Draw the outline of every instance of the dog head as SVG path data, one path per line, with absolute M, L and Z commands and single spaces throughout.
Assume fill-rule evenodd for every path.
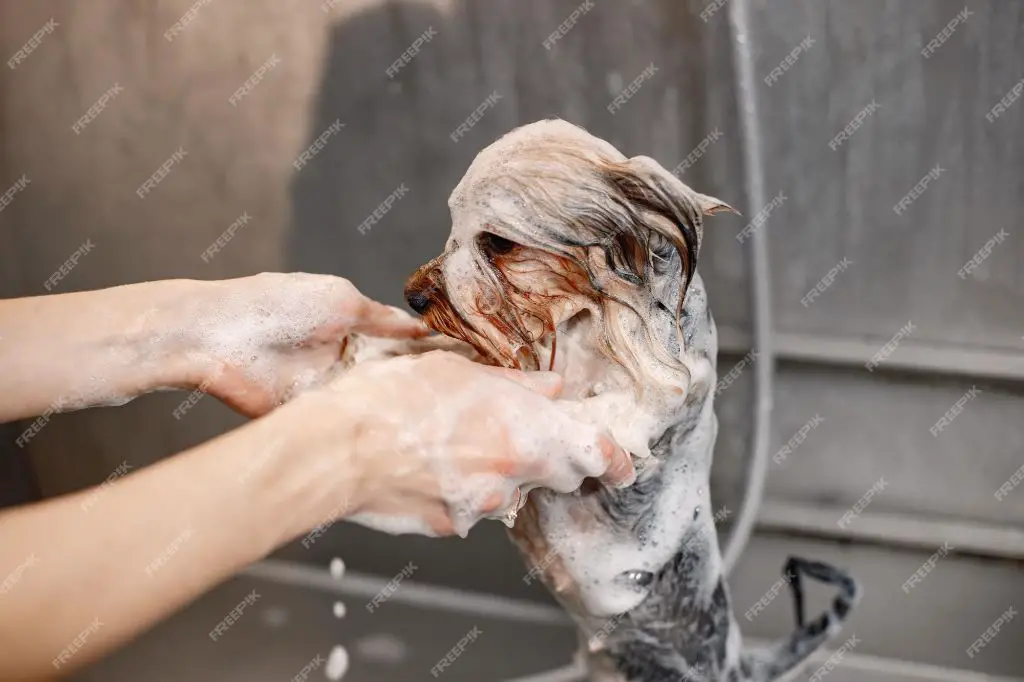
M 648 542 L 641 532 L 665 487 L 669 429 L 691 414 L 703 414 L 714 386 L 715 333 L 696 266 L 702 238 L 704 216 L 731 209 L 725 203 L 692 190 L 648 156 L 626 158 L 610 144 L 565 121 L 546 120 L 518 128 L 481 151 L 449 198 L 453 226 L 443 254 L 417 270 L 404 290 L 408 303 L 435 330 L 467 342 L 496 364 L 528 370 L 552 369 L 564 375 L 563 406 L 609 429 L 618 442 L 638 458 L 638 483 L 627 491 L 613 491 L 589 484 L 572 496 L 534 490 L 514 532 L 534 566 L 543 565 L 542 577 L 563 597 L 588 613 L 618 614 L 637 600 L 616 598 L 607 588 L 622 572 L 637 575 L 655 572 L 661 554 L 639 560 L 635 551 L 607 562 L 566 549 L 574 537 L 619 541 L 632 548 Z M 710 465 L 692 467 L 686 483 L 694 500 L 706 496 Z M 607 575 L 592 577 L 596 561 Z

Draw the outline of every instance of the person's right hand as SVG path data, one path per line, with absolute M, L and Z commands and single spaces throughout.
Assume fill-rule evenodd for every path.
M 480 518 L 500 518 L 519 509 L 530 489 L 543 486 L 561 492 L 576 491 L 585 477 L 595 477 L 610 485 L 631 484 L 636 477 L 630 456 L 598 427 L 577 420 L 552 400 L 562 388 L 559 375 L 546 372 L 527 373 L 479 365 L 451 352 L 435 351 L 361 364 L 324 386 L 302 393 L 270 416 L 298 421 L 290 427 L 303 430 L 305 447 L 315 449 L 358 477 L 340 514 L 348 519 L 385 532 L 464 536 Z

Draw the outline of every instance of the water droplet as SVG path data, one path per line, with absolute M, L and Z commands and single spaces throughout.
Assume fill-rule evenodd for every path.
M 698 506 L 694 508 L 693 517 L 695 521 L 698 517 L 700 513 L 700 507 Z
M 342 646 L 335 646 L 330 653 L 325 668 L 325 674 L 328 679 L 334 681 L 339 680 L 344 676 L 348 669 L 349 665 L 349 656 L 347 650 Z
M 336 557 L 330 561 L 330 574 L 335 580 L 339 580 L 343 577 L 345 569 L 344 561 L 340 558 Z
M 338 601 L 333 604 L 333 613 L 335 617 L 339 619 L 344 617 L 346 613 L 346 608 L 343 602 Z

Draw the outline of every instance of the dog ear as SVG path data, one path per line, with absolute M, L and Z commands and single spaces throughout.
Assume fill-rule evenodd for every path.
M 703 216 L 726 211 L 738 213 L 735 209 L 719 199 L 694 191 L 649 156 L 637 156 L 624 161 L 611 164 L 607 168 L 608 178 L 641 218 L 645 214 L 655 214 L 665 220 L 644 220 L 648 228 L 661 234 L 673 244 L 679 252 L 683 269 L 683 294 L 693 276 L 703 235 Z

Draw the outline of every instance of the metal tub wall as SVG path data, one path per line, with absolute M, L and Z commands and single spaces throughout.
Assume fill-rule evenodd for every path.
M 441 249 L 448 230 L 447 196 L 478 150 L 516 125 L 556 114 L 584 126 L 629 154 L 649 154 L 697 188 L 744 208 L 745 216 L 710 219 L 701 264 L 721 332 L 723 376 L 751 350 L 748 246 L 736 237 L 753 224 L 768 232 L 778 368 L 770 453 L 789 452 L 770 465 L 760 529 L 731 582 L 744 630 L 767 639 L 792 627 L 784 598 L 750 621 L 741 616 L 772 587 L 787 552 L 839 561 L 865 580 L 866 597 L 850 628 L 862 638 L 857 654 L 994 674 L 1024 676 L 1019 618 L 973 658 L 966 650 L 1005 609 L 1022 601 L 1024 490 L 994 495 L 1024 462 L 1022 302 L 1024 122 L 1019 103 L 991 116 L 1024 75 L 1024 5 L 999 0 L 910 4 L 883 0 L 753 0 L 751 36 L 770 209 L 746 202 L 728 4 L 661 0 L 579 4 L 576 0 L 312 1 L 16 2 L 0 2 L 0 52 L 10 58 L 52 19 L 56 25 L 16 67 L 0 69 L 0 190 L 31 180 L 0 212 L 0 296 L 46 294 L 44 283 L 88 239 L 95 246 L 55 288 L 65 292 L 160 278 L 225 278 L 271 269 L 341 273 L 374 297 L 397 305 L 405 276 Z M 119 408 L 56 416 L 22 451 L 12 443 L 24 424 L 6 430 L 0 450 L 12 467 L 7 503 L 38 493 L 49 496 L 101 482 L 124 461 L 140 468 L 242 422 L 210 398 L 177 420 L 172 413 L 184 395 L 157 394 Z M 310 549 L 290 545 L 277 557 L 319 566 L 339 552 L 358 571 L 391 577 L 413 560 L 418 580 L 547 603 L 544 590 L 523 580 L 523 566 L 497 524 L 476 529 L 468 541 L 386 537 L 340 523 Z M 720 433 L 714 484 L 716 503 L 737 508 L 749 449 L 751 372 L 743 368 L 719 400 Z M 902 586 L 945 542 L 953 548 L 912 591 Z M 244 213 L 251 217 L 213 259 L 200 256 Z M 151 192 L 136 191 L 175 152 L 180 160 Z M 864 365 L 908 325 L 894 352 L 870 372 Z M 608 105 L 646 70 L 649 75 L 614 114 Z M 117 92 L 85 127 L 75 125 L 105 93 Z M 958 274 L 1002 229 L 1007 232 L 964 277 Z M 974 396 L 947 426 L 934 427 L 966 395 Z M 379 220 L 366 221 L 390 195 L 400 196 Z M 320 149 L 307 163 L 299 158 L 328 130 Z M 876 678 L 905 679 L 884 665 Z

